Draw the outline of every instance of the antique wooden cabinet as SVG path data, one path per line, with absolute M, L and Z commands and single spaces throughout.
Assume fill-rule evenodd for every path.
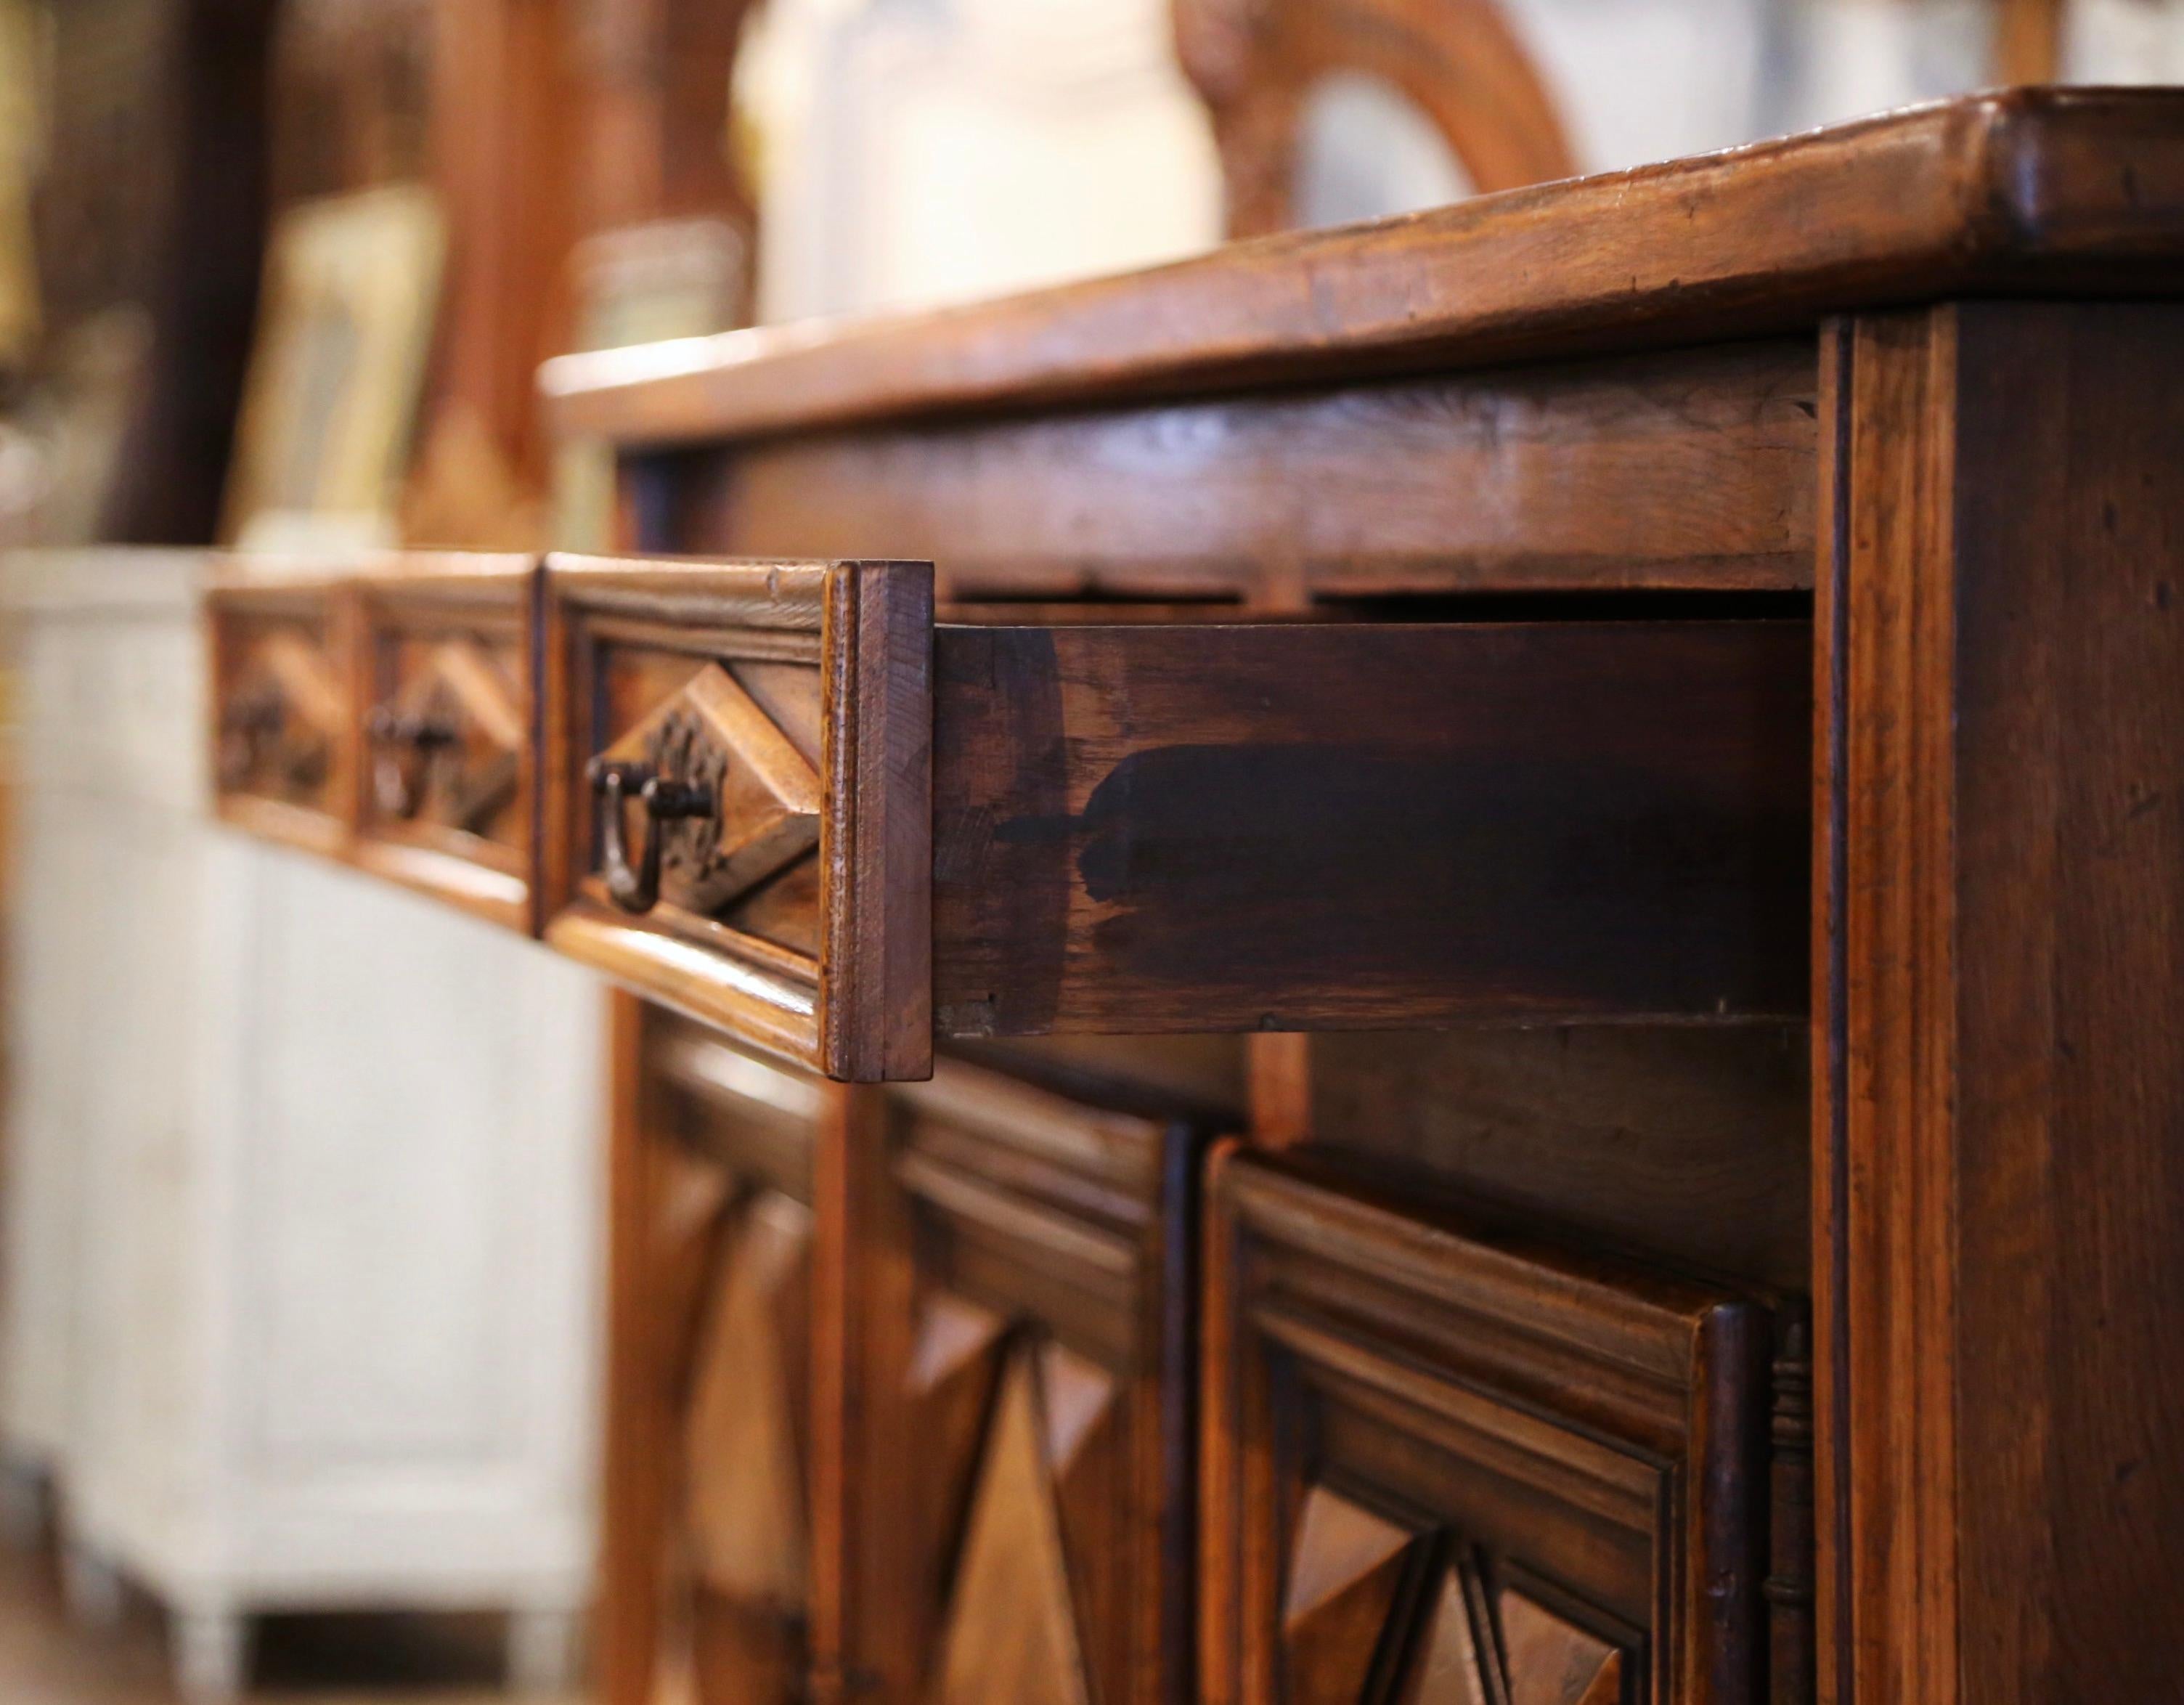
M 2184 1543 L 2184 1486 L 2162 1439 L 2184 1306 L 2177 1225 L 2179 854 L 2176 599 L 2184 407 L 2184 98 L 2034 91 L 1970 99 L 1738 153 L 1500 196 L 1392 223 L 1240 246 L 1159 271 L 942 313 L 570 357 L 545 377 L 563 431 L 616 447 L 626 555 L 539 569 L 538 907 L 547 938 L 659 1004 L 621 1008 L 603 1686 L 635 1705 L 685 1661 L 701 1698 L 1627 1704 L 2155 1698 L 2184 1659 L 2161 1585 Z M 368 568 L 328 597 L 329 620 L 372 593 Z

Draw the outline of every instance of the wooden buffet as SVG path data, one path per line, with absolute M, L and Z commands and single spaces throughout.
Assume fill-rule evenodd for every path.
M 909 318 L 751 332 L 550 363 L 556 425 L 618 452 L 624 557 L 243 571 L 212 597 L 222 811 L 530 928 L 648 999 L 620 1007 L 603 1688 L 636 1705 L 679 1667 L 710 1701 L 1435 1701 L 1496 1705 L 2157 1699 L 2184 1664 L 2184 1620 L 2163 1613 L 2184 1548 L 2184 1460 L 2166 1435 L 2184 1341 L 2184 1061 L 2172 1015 L 2184 991 L 2184 96 L 2025 92 L 1964 100 L 1730 155 L 1503 195 L 1381 226 L 1257 242 L 1157 271 Z

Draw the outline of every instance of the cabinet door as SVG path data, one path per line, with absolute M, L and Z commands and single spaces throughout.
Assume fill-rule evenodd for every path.
M 1178 1699 L 1187 1691 L 1191 1568 L 1190 1215 L 1195 1137 L 1191 1128 L 1095 1111 L 955 1061 L 943 1061 L 931 1084 L 892 1094 L 894 1171 L 905 1196 L 916 1294 L 904 1433 L 889 1472 L 904 1508 L 900 1568 L 889 1572 L 914 1599 L 900 1624 L 916 1630 L 925 1697 L 939 1705 L 1106 1705 Z
M 1769 1311 L 1736 1296 L 1471 1235 L 1458 1221 L 1401 1212 L 1294 1167 L 1238 1156 L 1216 1167 L 1210 1210 L 1204 1697 L 1212 1701 L 1439 1705 L 1750 1705 L 1767 1696 L 1769 1596 L 1803 1616 L 1796 1590 L 1767 1588 L 1774 1502 L 1768 1437 L 1776 1349 Z
M 819 1092 L 811 1081 L 753 1061 L 695 1028 L 627 1003 L 622 1017 L 635 1028 L 636 1114 L 618 1134 L 601 1671 L 608 1705 L 645 1705 L 656 1697 L 693 1697 L 701 1705 L 772 1705 L 805 1698 L 810 1663 L 812 1173 Z

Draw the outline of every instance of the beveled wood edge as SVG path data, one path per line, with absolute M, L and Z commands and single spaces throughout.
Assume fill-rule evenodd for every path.
M 1228 1156 L 1210 1184 L 1210 1195 L 1237 1229 L 1429 1301 L 1439 1308 L 1477 1312 L 1487 1295 L 1497 1321 L 1566 1353 L 1633 1377 L 1680 1403 L 1701 1356 L 1699 1340 L 1713 1320 L 1764 1312 L 1747 1295 L 1641 1268 L 1591 1261 L 1568 1252 L 1465 1227 L 1448 1211 L 1396 1202 L 1301 1162 L 1247 1150 Z M 1602 1318 L 1613 1323 L 1614 1342 L 1605 1342 L 1596 1328 Z
M 874 562 L 838 565 L 826 579 L 822 646 L 823 808 L 820 825 L 822 963 L 818 1018 L 821 1052 L 827 1075 L 843 1082 L 916 1081 L 931 1077 L 934 1066 L 933 762 L 934 576 L 929 564 Z
M 806 1073 L 785 1068 L 777 1057 L 760 1057 L 737 1046 L 733 1037 L 714 1031 L 679 1031 L 648 1043 L 647 1057 L 661 1078 L 691 1095 L 720 1106 L 757 1107 L 773 1116 L 805 1121 L 816 1125 L 825 1112 L 824 1092 L 818 1081 Z
M 930 1080 L 890 1084 L 889 1093 L 912 1109 L 1071 1172 L 1091 1178 L 1137 1182 L 1157 1175 L 1158 1160 L 1146 1158 L 1166 1131 L 1188 1119 L 1161 1120 L 1095 1106 L 976 1064 L 945 1058 L 936 1061 Z
M 579 897 L 546 922 L 543 939 L 557 952 L 602 972 L 630 990 L 722 1031 L 745 1047 L 823 1076 L 814 989 L 767 967 L 738 958 L 713 945 L 700 945 L 661 928 L 609 915 L 593 901 Z
M 494 869 L 449 851 L 383 838 L 361 826 L 349 848 L 348 861 L 361 871 L 461 908 L 491 922 L 534 937 L 538 930 L 532 884 L 525 877 Z
M 542 560 L 535 555 L 434 554 L 418 560 L 406 554 L 398 563 L 362 566 L 348 582 L 376 621 L 399 621 L 413 611 L 423 619 L 453 619 L 460 614 L 487 613 L 515 616 L 526 620 Z
M 1830 312 L 1970 294 L 2033 291 L 2157 294 L 2184 287 L 2184 94 L 2149 89 L 2017 89 L 1975 95 L 1719 153 L 1502 193 L 1389 221 L 1240 243 L 1161 268 L 935 311 L 783 326 L 556 358 L 542 368 L 541 386 L 557 432 L 645 448 L 908 415 L 1162 397 L 1195 387 L 1259 386 L 1808 330 Z
M 961 1232 L 973 1229 L 980 1241 L 1005 1243 L 1033 1265 L 1061 1262 L 1123 1290 L 1134 1289 L 1141 1271 L 1140 1238 L 1080 1212 L 1059 1206 L 1035 1194 L 922 1151 L 913 1150 L 897 1157 L 892 1172 L 903 1189 Z
M 822 609 L 829 577 L 843 565 L 824 561 L 746 561 L 657 556 L 597 557 L 555 553 L 544 560 L 548 596 L 574 610 L 668 622 L 817 632 L 822 627 Z
M 1545 1414 L 1494 1379 L 1467 1380 L 1436 1369 L 1423 1379 L 1390 1346 L 1369 1337 L 1364 1342 L 1279 1299 L 1269 1299 L 1252 1311 L 1258 1334 L 1287 1351 L 1303 1372 L 1303 1384 L 1343 1394 L 1353 1407 L 1368 1407 L 1401 1423 L 1416 1415 L 1457 1424 L 1475 1435 L 1518 1448 L 1543 1428 L 1559 1436 L 1568 1450 L 1529 1483 L 1541 1488 L 1554 1481 L 1584 1485 L 1602 1496 L 1602 1502 L 1575 1500 L 1635 1535 L 1652 1539 L 1663 1530 L 1659 1502 L 1674 1481 L 1674 1469 L 1636 1440 L 1590 1430 L 1571 1416 Z
M 339 817 L 308 807 L 246 793 L 222 792 L 214 795 L 213 811 L 215 820 L 259 839 L 347 863 L 353 843 L 353 828 Z

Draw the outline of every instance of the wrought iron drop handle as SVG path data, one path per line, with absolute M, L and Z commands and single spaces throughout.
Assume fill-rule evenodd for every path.
M 277 696 L 259 693 L 239 696 L 226 707 L 221 717 L 219 765 L 220 785 L 231 789 L 242 788 L 259 765 L 265 743 L 279 735 L 284 718 L 283 706 Z
M 459 742 L 458 730 L 440 718 L 415 715 L 383 705 L 376 707 L 366 716 L 366 733 L 382 749 L 373 767 L 374 786 L 380 810 L 390 816 L 406 819 L 415 816 L 422 805 L 427 771 L 434 758 Z
M 222 714 L 217 757 L 220 786 L 229 790 L 243 790 L 270 759 L 280 778 L 293 789 L 307 792 L 325 779 L 329 757 L 327 741 L 314 731 L 287 738 L 290 708 L 278 693 L 262 689 L 244 693 L 231 701 Z
M 675 821 L 710 817 L 716 811 L 714 790 L 659 774 L 651 766 L 594 759 L 587 772 L 593 790 L 604 804 L 601 856 L 609 896 L 620 909 L 638 916 L 649 911 L 658 903 L 666 839 L 665 825 Z M 634 866 L 627 854 L 624 806 L 633 793 L 650 821 Z

